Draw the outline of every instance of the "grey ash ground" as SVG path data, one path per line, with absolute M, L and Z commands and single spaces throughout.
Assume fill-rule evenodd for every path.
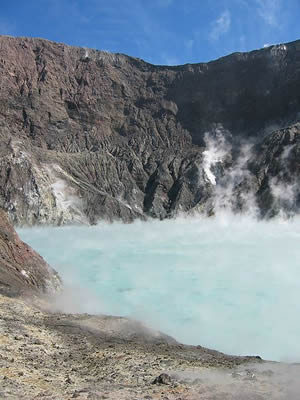
M 200 347 L 185 346 L 164 335 L 158 335 L 143 328 L 139 324 L 118 317 L 60 314 L 42 310 L 46 303 L 37 297 L 29 299 L 13 298 L 0 295 L 0 399 L 37 399 L 58 400 L 75 398 L 80 399 L 126 399 L 131 400 L 150 399 L 258 399 L 296 399 L 298 391 L 297 379 L 300 369 L 297 365 L 285 365 L 274 363 L 266 363 L 256 357 L 233 357 Z

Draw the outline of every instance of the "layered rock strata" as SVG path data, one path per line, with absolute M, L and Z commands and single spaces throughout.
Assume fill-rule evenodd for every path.
M 298 213 L 297 187 L 293 189 L 292 205 L 278 199 L 280 192 L 273 184 L 279 182 L 290 186 L 289 173 L 297 178 L 295 153 L 297 144 L 290 154 L 288 145 L 296 143 L 299 130 L 300 42 L 278 45 L 248 53 L 236 53 L 212 62 L 172 67 L 153 65 L 129 56 L 73 47 L 40 39 L 1 36 L 0 42 L 0 206 L 7 210 L 13 222 L 20 225 L 31 224 L 95 223 L 100 219 L 131 221 L 136 218 L 156 217 L 161 219 L 190 211 L 213 213 L 218 209 L 222 195 L 224 205 L 238 211 L 245 209 L 245 197 L 250 195 L 259 215 L 271 216 L 281 212 Z M 286 141 L 280 139 L 282 132 L 292 132 L 293 139 Z M 285 173 L 283 177 L 275 164 L 284 163 Z M 277 154 L 285 154 L 283 158 L 276 160 Z M 264 150 L 257 156 L 258 149 Z M 251 143 L 253 151 L 248 151 Z

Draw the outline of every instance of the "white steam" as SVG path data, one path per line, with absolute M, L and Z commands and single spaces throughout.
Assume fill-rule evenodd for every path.
M 205 133 L 205 140 L 206 148 L 203 152 L 203 172 L 206 183 L 211 186 L 212 209 L 214 214 L 227 210 L 231 212 L 247 214 L 254 217 L 279 215 L 288 218 L 296 214 L 298 210 L 300 197 L 297 166 L 297 149 L 295 144 L 284 144 L 282 137 L 276 137 L 280 145 L 272 140 L 261 146 L 259 152 L 251 143 L 239 143 L 239 147 L 231 145 L 231 134 L 219 124 L 215 124 L 210 132 Z M 291 131 L 289 139 L 290 143 L 294 140 L 295 132 Z
M 257 183 L 254 176 L 250 172 L 248 166 L 249 161 L 253 156 L 252 149 L 252 145 L 248 143 L 239 145 L 238 154 L 233 161 L 233 148 L 231 144 L 231 136 L 230 132 L 224 129 L 221 124 L 216 124 L 210 132 L 206 132 L 205 137 L 206 150 L 203 153 L 203 169 L 206 177 L 206 181 L 213 186 L 213 208 L 215 215 L 226 210 L 234 212 L 245 212 L 249 215 L 254 216 L 258 216 L 258 208 L 256 202 L 255 191 L 257 187 Z
M 206 132 L 205 135 L 206 150 L 203 153 L 203 168 L 205 172 L 207 180 L 213 185 L 216 185 L 216 177 L 213 172 L 213 169 L 216 164 L 223 162 L 225 158 L 230 154 L 231 148 L 229 144 L 226 140 L 224 133 L 227 132 L 219 125 L 217 125 L 212 132 Z
M 259 364 L 242 365 L 232 370 L 211 369 L 178 371 L 167 371 L 174 380 L 183 384 L 188 384 L 191 388 L 189 398 L 194 399 L 213 400 L 217 399 L 228 400 L 273 399 L 282 400 L 298 400 L 300 391 L 299 375 L 300 369 L 300 365 L 292 365 L 272 363 L 265 363 Z

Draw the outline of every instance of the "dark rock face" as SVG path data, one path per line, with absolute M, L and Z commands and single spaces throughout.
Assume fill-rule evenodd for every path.
M 283 211 L 288 215 L 292 215 L 299 210 L 300 202 L 300 189 L 299 185 L 300 165 L 300 124 L 296 124 L 292 126 L 275 132 L 267 137 L 259 144 L 255 147 L 254 152 L 255 156 L 249 161 L 249 168 L 257 178 L 258 196 L 257 194 L 258 205 L 261 211 L 262 216 L 272 217 Z
M 29 293 L 53 292 L 59 288 L 61 281 L 56 273 L 33 249 L 23 242 L 22 242 L 13 228 L 6 215 L 1 209 L 0 212 L 0 293 L 11 295 L 17 295 Z
M 274 181 L 285 182 L 291 168 L 295 178 L 294 159 L 285 164 L 286 174 L 279 177 L 278 153 L 288 153 L 286 141 L 280 139 L 285 126 L 297 136 L 300 104 L 300 42 L 274 46 L 249 53 L 237 53 L 209 63 L 169 67 L 151 65 L 141 60 L 118 54 L 72 47 L 40 39 L 0 37 L 0 206 L 7 210 L 12 221 L 20 225 L 42 223 L 59 224 L 75 222 L 95 223 L 99 218 L 129 220 L 150 216 L 163 219 L 187 211 L 214 213 L 222 201 L 235 210 L 246 209 L 245 196 L 252 195 L 260 215 L 271 216 L 282 210 L 297 211 L 298 199 L 291 205 L 274 199 L 279 192 L 274 189 Z M 255 143 L 251 153 L 244 157 L 245 142 Z M 286 158 L 296 157 L 296 147 Z

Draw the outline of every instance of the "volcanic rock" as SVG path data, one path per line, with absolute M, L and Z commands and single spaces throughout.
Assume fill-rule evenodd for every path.
M 0 206 L 7 211 L 11 220 L 17 225 L 81 223 L 95 223 L 100 219 L 131 221 L 136 218 L 154 217 L 162 219 L 183 212 L 215 213 L 219 206 L 229 206 L 235 211 L 242 211 L 249 206 L 244 197 L 251 197 L 261 216 L 271 216 L 281 211 L 298 212 L 299 206 L 296 193 L 292 203 L 278 200 L 277 182 L 290 185 L 288 174 L 294 161 L 287 162 L 283 176 L 275 165 L 277 154 L 274 148 L 280 146 L 287 161 L 294 154 L 288 152 L 287 142 L 280 140 L 282 129 L 298 132 L 300 97 L 300 41 L 278 45 L 247 53 L 236 53 L 212 62 L 177 66 L 156 66 L 126 55 L 73 47 L 41 39 L 0 36 Z M 243 157 L 245 145 L 251 143 L 256 151 Z M 256 149 L 263 149 L 258 158 Z M 298 168 L 292 176 L 298 176 Z
M 168 374 L 164 373 L 163 373 L 154 379 L 152 383 L 155 384 L 162 385 L 160 384 L 169 385 L 172 383 L 172 379 L 171 378 Z
M 55 271 L 46 263 L 44 259 L 25 243 L 21 241 L 8 219 L 4 211 L 0 210 L 0 293 L 4 293 L 8 295 L 15 295 L 39 293 L 49 293 L 54 292 L 60 287 L 61 283 L 60 279 Z

